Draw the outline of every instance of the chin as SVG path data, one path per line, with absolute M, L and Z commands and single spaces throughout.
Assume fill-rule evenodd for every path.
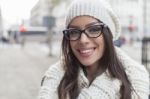
M 87 67 L 92 66 L 93 62 L 81 61 L 80 62 L 81 64 Z

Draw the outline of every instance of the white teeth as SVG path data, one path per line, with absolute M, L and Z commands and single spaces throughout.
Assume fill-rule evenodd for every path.
M 83 49 L 85 50 L 80 50 L 80 53 L 84 54 L 89 53 L 93 51 L 93 49 Z

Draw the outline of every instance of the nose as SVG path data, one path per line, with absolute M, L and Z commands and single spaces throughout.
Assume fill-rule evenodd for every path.
M 80 39 L 79 39 L 81 43 L 85 43 L 89 42 L 89 40 L 88 36 L 84 33 L 82 33 Z

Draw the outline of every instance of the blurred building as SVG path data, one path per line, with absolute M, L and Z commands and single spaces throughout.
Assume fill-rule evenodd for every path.
M 47 27 L 50 31 L 48 32 L 52 32 L 50 34 L 56 34 L 54 35 L 53 35 L 53 38 L 60 38 L 62 35 L 62 33 L 60 33 L 62 30 L 64 26 L 65 13 L 68 6 L 67 7 L 68 3 L 72 0 L 64 0 L 66 1 L 62 0 L 39 0 L 36 5 L 32 8 L 31 13 L 30 22 L 31 26 L 42 26 Z M 52 35 L 49 35 L 51 36 L 52 36 Z
M 32 8 L 31 12 L 30 23 L 32 26 L 42 26 L 43 24 L 44 17 L 49 16 L 51 16 L 52 9 L 52 5 L 51 0 L 39 0 L 36 5 Z
M 66 11 L 68 7 L 68 6 L 72 0 L 66 0 L 61 2 L 53 8 L 52 14 L 55 18 L 56 16 L 56 24 L 55 31 L 60 34 L 62 34 L 62 31 L 65 27 L 65 19 Z
M 121 21 L 122 26 L 122 30 L 123 34 L 128 35 L 131 37 L 134 37 L 134 39 L 138 38 L 142 38 L 145 35 L 144 30 L 145 28 L 146 30 L 146 32 L 150 34 L 150 12 L 148 12 L 148 9 L 150 9 L 150 0 L 109 0 L 110 3 L 113 7 L 115 11 L 119 17 Z
M 141 0 L 142 4 L 141 2 L 142 6 L 141 4 L 143 12 L 143 28 L 144 36 L 146 36 L 150 37 L 150 11 L 147 10 L 150 9 L 150 0 Z
M 118 16 L 121 22 L 122 28 L 122 34 L 125 36 L 127 36 L 127 38 L 133 37 L 135 39 L 140 37 L 139 26 L 140 23 L 141 25 L 142 20 L 141 18 L 142 12 L 141 8 L 139 4 L 139 0 L 109 0 L 110 4 L 111 4 L 113 9 L 114 9 Z
M 2 19 L 1 8 L 0 10 L 0 37 L 1 37 L 3 32 Z
M 122 26 L 122 30 L 123 34 L 131 36 L 136 38 L 140 38 L 144 36 L 145 34 L 145 33 L 142 32 L 146 32 L 146 34 L 150 35 L 150 11 L 147 10 L 150 9 L 150 0 L 108 0 L 113 7 L 113 8 L 119 17 L 121 21 Z M 70 0 L 64 0 L 66 1 L 61 0 L 59 1 L 63 1 L 58 4 L 59 5 L 54 5 L 52 4 L 52 0 L 39 0 L 39 1 L 33 8 L 31 12 L 31 25 L 44 25 L 44 16 L 46 19 L 46 16 L 52 16 L 56 17 L 56 25 L 62 26 L 62 25 L 64 21 L 64 17 L 66 10 L 68 6 L 67 5 L 72 1 Z

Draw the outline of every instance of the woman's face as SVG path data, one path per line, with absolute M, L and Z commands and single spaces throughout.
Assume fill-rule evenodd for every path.
M 98 60 L 100 60 L 103 55 L 104 49 L 104 40 L 103 35 L 102 33 L 99 37 L 95 38 L 89 38 L 86 34 L 82 33 L 80 38 L 79 39 L 74 41 L 70 41 L 70 45 L 73 52 L 76 57 L 81 63 L 82 64 L 85 66 L 92 66 L 97 67 L 98 65 Z M 83 30 L 88 27 L 95 26 L 95 25 L 99 25 L 100 23 L 99 21 L 94 18 L 87 16 L 79 16 L 81 17 L 76 17 L 76 18 L 72 20 L 69 26 L 69 28 L 73 28 Z

